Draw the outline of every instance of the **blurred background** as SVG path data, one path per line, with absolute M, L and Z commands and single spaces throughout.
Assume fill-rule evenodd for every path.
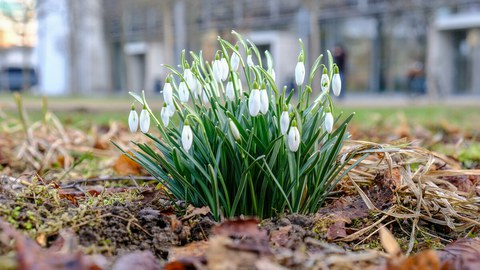
M 480 100 L 480 0 L 216 0 L 0 0 L 0 87 L 2 91 L 27 91 L 40 94 L 59 95 L 125 94 L 129 91 L 144 89 L 148 92 L 160 92 L 167 72 L 160 64 L 178 65 L 181 50 L 202 50 L 206 59 L 211 61 L 217 49 L 217 35 L 235 42 L 230 30 L 235 30 L 256 44 L 261 51 L 269 50 L 273 57 L 278 84 L 291 85 L 299 49 L 298 38 L 302 38 L 308 52 L 307 67 L 320 54 L 328 49 L 332 51 L 343 73 L 346 96 L 369 94 L 420 96 L 439 100 L 459 96 Z

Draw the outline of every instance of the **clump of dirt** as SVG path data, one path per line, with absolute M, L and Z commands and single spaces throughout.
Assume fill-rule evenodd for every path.
M 0 215 L 15 228 L 23 231 L 40 245 L 47 248 L 55 244 L 63 230 L 67 229 L 75 234 L 78 240 L 78 248 L 88 254 L 102 254 L 110 256 L 141 250 L 150 250 L 156 257 L 166 260 L 171 247 L 185 244 L 195 240 L 205 239 L 210 233 L 211 228 L 215 224 L 208 216 L 192 215 L 187 219 L 182 219 L 173 203 L 162 198 L 161 192 L 156 192 L 156 198 L 146 202 L 141 200 L 141 194 L 134 200 L 101 205 L 89 205 L 89 198 L 83 199 L 78 206 L 74 204 L 67 198 L 59 198 L 57 190 L 50 187 L 42 189 L 42 200 L 37 199 L 39 188 L 29 187 L 22 191 L 3 190 L 0 194 Z M 4 254 L 12 248 L 0 242 L 0 253 Z M 109 202 L 108 194 L 101 194 L 101 201 Z M 115 194 L 116 196 L 132 196 L 129 194 Z M 32 189 L 36 190 L 32 194 Z

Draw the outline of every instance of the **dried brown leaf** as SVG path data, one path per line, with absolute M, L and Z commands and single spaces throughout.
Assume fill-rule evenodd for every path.
M 116 173 L 120 175 L 140 175 L 142 170 L 142 167 L 136 162 L 129 158 L 126 154 L 121 154 L 117 159 L 113 167 Z
M 446 246 L 444 249 L 437 251 L 438 257 L 440 257 L 442 263 L 448 265 L 448 268 L 443 268 L 445 269 L 460 270 L 458 269 L 471 270 L 480 269 L 480 238 L 464 238 L 456 241 Z

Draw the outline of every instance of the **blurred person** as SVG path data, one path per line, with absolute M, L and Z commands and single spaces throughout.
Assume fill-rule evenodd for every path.
M 407 85 L 409 93 L 413 95 L 421 95 L 425 94 L 426 87 L 426 83 L 423 65 L 420 61 L 415 61 L 410 67 L 408 70 L 407 75 Z
M 343 45 L 339 43 L 336 43 L 333 49 L 333 57 L 334 63 L 336 63 L 339 69 L 340 78 L 341 78 L 342 89 L 340 93 L 339 98 L 344 98 L 345 94 L 346 86 L 346 72 L 347 54 L 345 49 Z

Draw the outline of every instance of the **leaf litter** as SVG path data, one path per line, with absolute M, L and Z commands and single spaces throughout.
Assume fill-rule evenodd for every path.
M 108 126 L 94 127 L 87 131 L 64 125 L 46 109 L 41 121 L 30 124 L 24 111 L 19 119 L 2 117 L 0 141 L 0 269 L 276 269 L 477 269 L 480 262 L 480 242 L 477 236 L 480 225 L 480 172 L 474 160 L 467 164 L 461 154 L 444 154 L 418 146 L 415 135 L 422 140 L 447 144 L 451 140 L 458 144 L 461 131 L 443 126 L 441 138 L 427 129 L 411 129 L 405 121 L 389 138 L 378 138 L 378 142 L 393 140 L 389 145 L 352 139 L 342 150 L 345 155 L 370 153 L 369 157 L 363 161 L 342 180 L 318 213 L 310 216 L 287 214 L 260 221 L 246 217 L 214 223 L 208 208 L 195 208 L 182 202 L 171 202 L 163 188 L 135 164 L 115 150 L 108 141 L 113 140 L 126 148 L 131 140 L 142 141 L 142 136 L 129 133 L 124 125 L 112 122 Z M 360 131 L 354 129 L 353 138 L 359 138 Z M 476 143 L 471 135 L 468 143 Z

